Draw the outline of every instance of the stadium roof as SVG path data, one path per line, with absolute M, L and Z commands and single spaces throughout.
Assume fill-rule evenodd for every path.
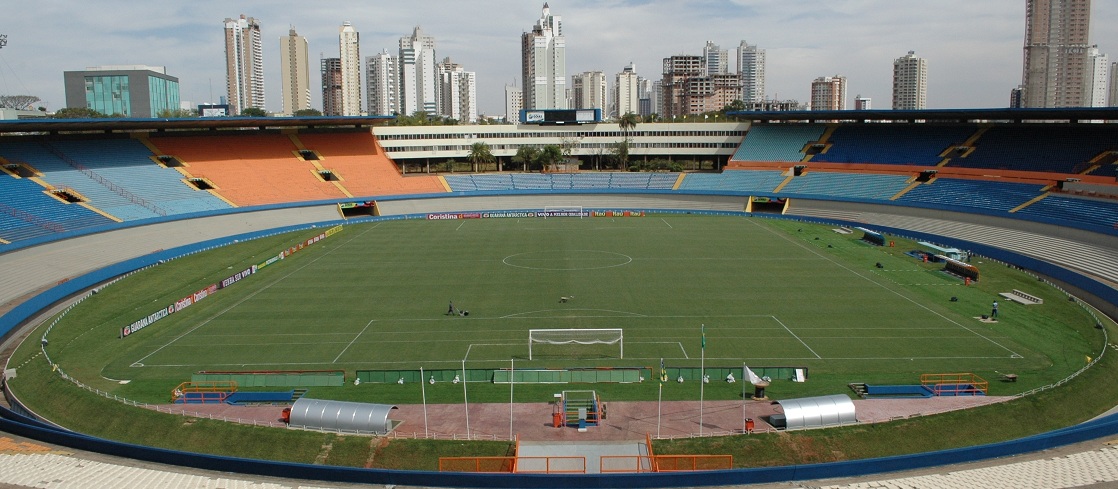
M 1003 108 L 969 109 L 897 110 L 832 110 L 810 111 L 735 111 L 726 114 L 759 122 L 786 121 L 804 122 L 825 121 L 860 122 L 1001 122 L 1011 123 L 1034 122 L 1065 122 L 1110 121 L 1118 120 L 1118 107 L 1085 107 L 1083 108 L 1035 108 L 1019 109 Z
M 112 118 L 0 120 L 0 133 L 36 133 L 141 131 L 245 129 L 336 127 L 345 127 L 358 128 L 384 124 L 395 119 L 393 116 L 319 116 L 315 117 L 213 117 L 181 118 Z

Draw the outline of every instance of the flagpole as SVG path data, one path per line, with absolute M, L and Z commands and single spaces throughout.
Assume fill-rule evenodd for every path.
M 514 385 L 515 363 L 514 358 L 510 358 L 510 420 L 509 424 L 510 428 L 510 440 L 513 440 L 513 397 Z
M 699 434 L 701 437 L 703 434 L 703 401 L 704 397 L 705 375 L 705 323 L 701 327 L 702 338 L 701 339 L 701 356 L 700 379 L 700 405 Z
M 422 398 L 423 406 L 424 420 L 425 434 L 425 438 L 429 436 L 426 400 L 425 394 L 424 375 L 423 367 L 420 367 L 420 382 Z
M 660 439 L 661 417 L 662 391 L 663 382 L 660 382 L 659 385 L 658 403 L 657 424 L 657 438 Z
M 746 407 L 746 389 L 745 385 L 748 378 L 746 372 L 746 365 L 743 361 L 743 367 L 741 379 L 742 379 L 742 414 L 743 426 L 742 433 L 746 433 L 746 418 L 747 414 Z

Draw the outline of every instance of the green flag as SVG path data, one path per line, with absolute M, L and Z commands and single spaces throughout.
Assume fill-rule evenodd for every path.
M 705 349 L 706 342 L 705 333 L 705 324 L 701 326 L 701 347 L 704 351 Z

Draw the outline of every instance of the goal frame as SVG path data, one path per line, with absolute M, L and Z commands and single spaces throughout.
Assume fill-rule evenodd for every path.
M 624 336 L 622 328 L 560 328 L 554 329 L 545 328 L 541 329 L 529 329 L 528 340 L 529 360 L 533 360 L 533 343 L 537 342 L 554 345 L 571 344 L 583 345 L 604 344 L 611 344 L 616 343 L 619 347 L 619 359 L 624 359 Z M 572 339 L 564 342 L 547 342 L 534 340 L 536 332 L 563 333 L 592 332 L 615 332 L 617 340 L 600 341 L 591 340 L 581 341 Z

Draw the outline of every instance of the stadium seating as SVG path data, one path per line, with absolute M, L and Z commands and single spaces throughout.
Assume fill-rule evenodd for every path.
M 967 156 L 953 159 L 949 166 L 1063 173 L 1080 173 L 1089 168 L 1088 162 L 1105 151 L 1118 150 L 1118 129 L 1112 124 L 1075 124 L 1071 125 L 1038 125 L 994 126 L 977 139 L 974 145 L 975 150 Z M 1098 174 L 1113 173 L 1115 168 L 1111 165 Z
M 0 173 L 0 196 L 4 196 L 0 203 L 0 239 L 10 242 L 50 235 L 51 234 L 110 224 L 115 222 L 78 204 L 65 203 L 44 193 L 44 187 L 28 179 L 13 177 L 5 173 Z
M 772 193 L 777 186 L 784 181 L 783 172 L 771 170 L 727 170 L 719 174 L 688 174 L 679 188 L 679 190 L 686 190 L 727 191 L 768 193 Z
M 817 154 L 812 157 L 811 162 L 898 164 L 931 166 L 938 164 L 943 158 L 938 156 L 952 146 L 963 143 L 970 136 L 976 132 L 976 127 L 971 125 L 961 126 L 941 126 L 918 124 L 858 124 L 839 126 L 828 139 L 830 146 L 826 153 Z
M 32 141 L 5 141 L 0 147 L 0 155 L 12 163 L 25 163 L 43 174 L 42 180 L 59 189 L 72 189 L 86 199 L 89 204 L 117 218 L 125 221 L 160 217 L 168 214 L 165 210 L 138 197 L 120 183 L 102 174 L 103 168 L 89 168 L 63 153 L 57 146 L 65 144 L 59 140 L 48 143 Z
M 314 165 L 301 160 L 295 155 L 296 147 L 288 136 L 281 134 L 248 134 L 244 135 L 160 136 L 151 138 L 151 142 L 162 154 L 175 156 L 187 165 L 185 170 L 194 177 L 206 179 L 215 185 L 218 193 L 238 206 L 245 206 L 343 198 L 347 196 L 338 188 L 316 176 Z
M 794 178 L 781 189 L 781 193 L 788 194 L 824 195 L 834 197 L 879 200 L 886 200 L 904 189 L 908 184 L 909 177 L 905 175 L 871 174 L 862 174 L 812 171 Z
M 158 165 L 152 159 L 153 153 L 138 140 L 130 139 L 116 139 L 98 140 L 53 141 L 51 145 L 70 158 L 128 190 L 132 194 L 163 209 L 167 214 L 178 214 L 231 208 L 229 204 L 184 182 L 184 176 L 176 170 Z
M 958 207 L 970 210 L 979 209 L 1007 212 L 1041 195 L 1041 186 L 1035 184 L 940 178 L 928 184 L 917 186 L 899 198 L 898 202 L 918 206 L 925 204 L 946 207 Z
M 825 126 L 816 124 L 755 124 L 750 127 L 743 142 L 736 151 L 731 160 L 740 161 L 784 161 L 788 162 L 801 161 L 804 156 L 802 150 L 805 144 L 818 140 L 824 131 Z
M 446 192 L 437 177 L 426 175 L 401 175 L 395 164 L 387 157 L 374 136 L 366 131 L 358 133 L 309 133 L 296 135 L 296 140 L 301 142 L 304 148 L 316 152 L 324 158 L 318 163 L 324 168 L 334 172 L 344 180 L 339 183 L 355 196 L 391 195 Z
M 1099 226 L 1110 229 L 1118 228 L 1118 201 L 1111 201 L 1085 198 L 1067 197 L 1055 194 L 1050 194 L 1043 199 L 1033 203 L 1016 212 L 1017 217 L 1036 219 L 1045 219 L 1066 225 L 1070 223 L 1080 223 L 1090 226 Z

